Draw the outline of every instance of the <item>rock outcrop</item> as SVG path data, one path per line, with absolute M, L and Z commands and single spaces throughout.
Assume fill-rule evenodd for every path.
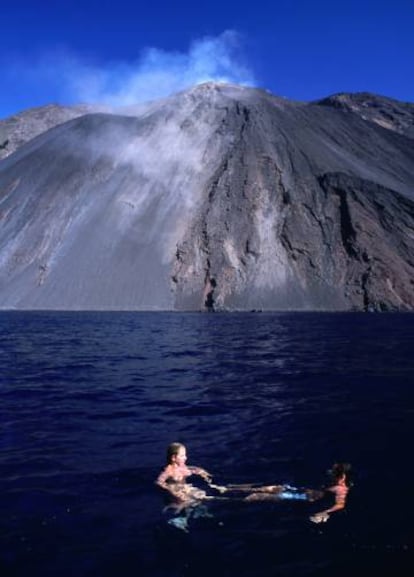
M 338 95 L 313 103 L 290 102 L 263 91 L 225 84 L 207 83 L 155 104 L 134 116 L 114 114 L 86 114 L 48 129 L 0 162 L 0 308 L 180 310 L 414 310 L 414 106 L 371 95 Z

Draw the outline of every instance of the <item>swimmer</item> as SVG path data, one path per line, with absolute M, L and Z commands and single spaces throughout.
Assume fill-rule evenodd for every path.
M 351 466 L 347 463 L 335 463 L 330 472 L 333 484 L 325 490 L 334 494 L 335 498 L 334 505 L 311 516 L 310 520 L 315 523 L 326 522 L 329 518 L 331 513 L 345 509 L 346 500 L 350 485 L 350 474 Z
M 212 475 L 200 467 L 189 466 L 186 464 L 187 458 L 186 447 L 180 443 L 171 443 L 167 449 L 167 464 L 156 480 L 157 485 L 168 492 L 173 498 L 176 505 L 187 506 L 199 501 L 210 498 L 205 491 L 187 483 L 187 478 L 193 475 L 198 475 L 211 486 Z

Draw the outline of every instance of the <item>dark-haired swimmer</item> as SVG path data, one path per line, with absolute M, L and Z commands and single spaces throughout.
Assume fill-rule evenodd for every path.
M 263 486 L 252 484 L 230 484 L 223 487 L 216 487 L 223 492 L 240 492 L 249 493 L 244 499 L 245 501 L 292 500 L 300 500 L 312 502 L 322 498 L 327 492 L 335 494 L 335 502 L 333 506 L 314 515 L 310 519 L 316 523 L 327 521 L 330 513 L 344 508 L 347 494 L 349 490 L 349 474 L 352 467 L 346 463 L 335 463 L 330 471 L 331 481 L 332 484 L 327 488 L 323 490 L 305 489 L 293 487 L 289 485 L 263 485 Z
M 335 463 L 330 471 L 331 480 L 332 484 L 325 490 L 334 493 L 335 499 L 334 505 L 311 516 L 310 520 L 315 523 L 326 522 L 329 518 L 331 513 L 345 509 L 347 495 L 351 484 L 350 481 L 350 477 L 351 465 L 347 463 Z

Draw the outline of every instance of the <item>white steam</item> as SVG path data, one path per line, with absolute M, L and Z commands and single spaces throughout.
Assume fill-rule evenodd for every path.
M 84 63 L 73 57 L 67 58 L 59 65 L 60 79 L 66 87 L 66 93 L 72 102 L 97 103 L 115 107 L 131 105 L 168 96 L 193 85 L 209 81 L 227 82 L 245 85 L 254 85 L 254 78 L 252 72 L 244 62 L 239 34 L 233 31 L 226 31 L 217 37 L 208 37 L 197 40 L 191 44 L 187 52 L 169 52 L 156 48 L 147 48 L 142 51 L 139 58 L 134 62 L 112 62 L 98 66 Z
M 106 105 L 116 107 L 129 106 L 165 97 L 194 85 L 209 81 L 226 82 L 250 86 L 255 84 L 255 79 L 243 53 L 243 38 L 235 31 L 228 30 L 215 37 L 205 37 L 194 41 L 186 51 L 169 52 L 155 47 L 148 47 L 140 51 L 135 61 L 96 62 L 56 46 L 52 51 L 40 54 L 26 54 L 22 57 L 15 54 L 0 54 L 0 66 L 2 70 L 2 84 L 4 100 L 0 106 L 0 117 L 34 106 L 41 106 L 52 102 L 67 105 L 83 103 Z
M 145 48 L 138 60 L 131 64 L 116 62 L 102 68 L 80 67 L 74 75 L 70 74 L 68 81 L 71 88 L 78 96 L 78 100 L 84 102 L 97 102 L 113 106 L 127 106 L 146 101 L 164 97 L 193 85 L 208 81 L 218 81 L 249 85 L 254 84 L 253 74 L 241 61 L 239 34 L 231 31 L 227 31 L 217 37 L 198 40 L 191 45 L 187 53 L 175 52 L 168 52 L 155 48 Z

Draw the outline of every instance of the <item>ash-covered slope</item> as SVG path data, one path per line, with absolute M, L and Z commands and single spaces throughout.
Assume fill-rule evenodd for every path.
M 360 113 L 318 103 L 292 103 L 255 89 L 208 83 L 154 105 L 139 117 L 96 114 L 71 120 L 40 135 L 0 163 L 0 307 L 83 309 L 191 309 L 410 310 L 414 308 L 414 141 L 408 136 L 362 118 Z

